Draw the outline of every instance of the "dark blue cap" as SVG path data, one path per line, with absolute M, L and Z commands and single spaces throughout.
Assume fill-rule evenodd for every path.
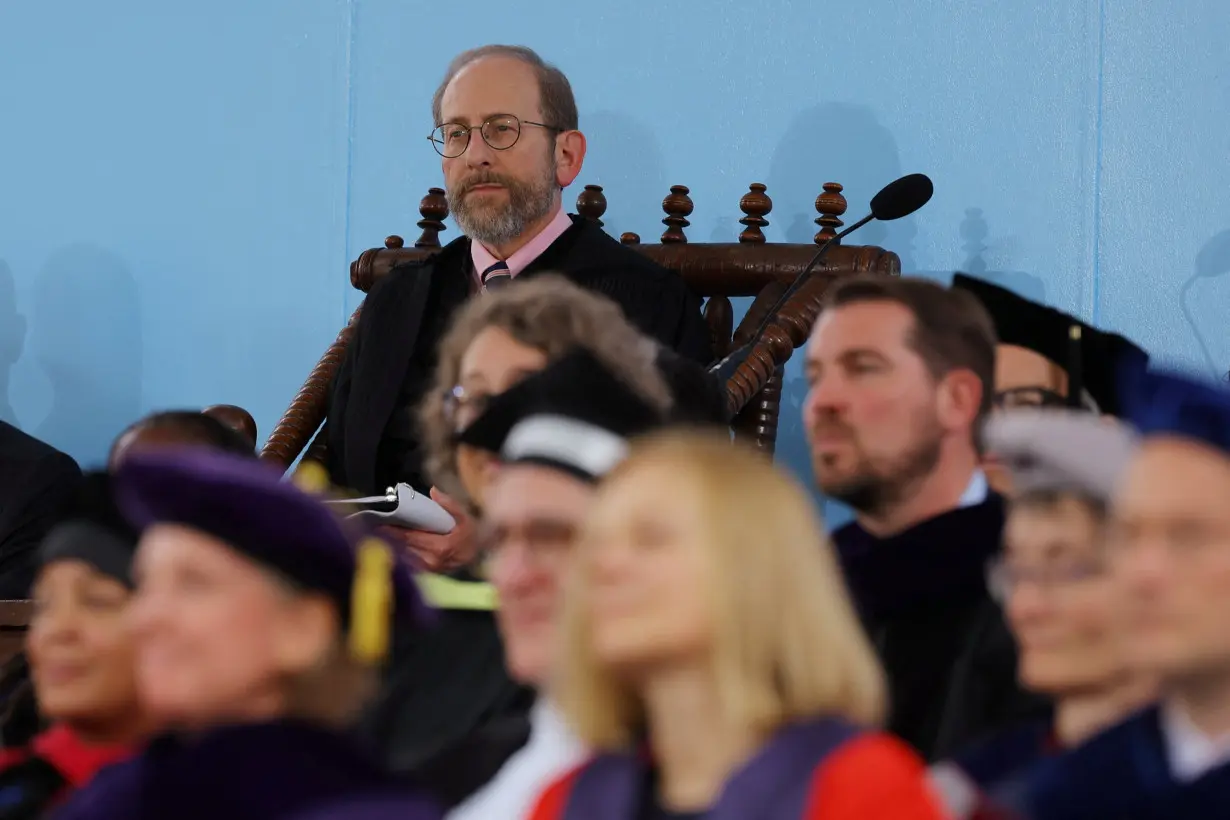
M 1135 426 L 1143 436 L 1172 435 L 1195 440 L 1230 455 L 1230 392 L 1217 385 L 1173 372 L 1146 371 L 1123 367 L 1121 377 L 1124 418 Z

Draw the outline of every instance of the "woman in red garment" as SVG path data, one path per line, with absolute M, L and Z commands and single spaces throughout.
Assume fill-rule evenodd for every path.
M 934 820 L 944 816 L 926 782 L 922 762 L 900 742 L 871 728 L 883 718 L 885 685 L 870 646 L 859 625 L 810 495 L 760 453 L 730 445 L 727 436 L 668 433 L 641 441 L 600 490 L 576 557 L 577 575 L 566 596 L 564 665 L 559 678 L 559 703 L 578 734 L 598 755 L 547 790 L 530 818 L 538 820 Z
M 37 817 L 107 765 L 129 757 L 141 739 L 145 727 L 134 684 L 133 646 L 124 621 L 133 586 L 130 569 L 138 535 L 121 518 L 113 503 L 108 476 L 100 473 L 85 476 L 74 515 L 48 533 L 40 548 L 40 568 L 32 589 L 33 610 L 25 648 L 39 710 L 48 727 L 25 747 L 5 750 L 0 756 L 0 818 Z

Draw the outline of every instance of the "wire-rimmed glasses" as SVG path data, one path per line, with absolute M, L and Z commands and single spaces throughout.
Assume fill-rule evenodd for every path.
M 461 156 L 469 146 L 472 132 L 478 129 L 485 143 L 494 150 L 507 150 L 513 147 L 519 139 L 522 125 L 532 126 L 546 129 L 554 133 L 561 133 L 564 129 L 537 122 L 522 120 L 512 114 L 498 114 L 490 117 L 479 126 L 470 126 L 460 123 L 445 123 L 436 127 L 428 137 L 437 153 L 444 158 L 455 158 Z

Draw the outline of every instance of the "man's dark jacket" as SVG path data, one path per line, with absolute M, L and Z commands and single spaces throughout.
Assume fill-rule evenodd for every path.
M 359 323 L 334 383 L 328 414 L 328 467 L 334 483 L 362 493 L 378 493 L 400 480 L 425 491 L 430 485 L 422 471 L 422 455 L 413 421 L 416 409 L 430 385 L 436 360 L 436 347 L 456 311 L 470 295 L 472 271 L 470 239 L 461 236 L 422 262 L 398 266 L 375 284 L 366 298 Z M 620 305 L 628 318 L 646 334 L 688 358 L 705 364 L 711 357 L 710 335 L 700 312 L 700 299 L 688 290 L 680 277 L 617 242 L 593 223 L 573 216 L 573 225 L 522 272 L 519 279 L 555 271 L 580 286 L 602 293 Z
M 0 420 L 0 599 L 27 598 L 34 574 L 38 547 L 47 531 L 58 522 L 71 503 L 81 477 L 80 469 L 72 457 Z

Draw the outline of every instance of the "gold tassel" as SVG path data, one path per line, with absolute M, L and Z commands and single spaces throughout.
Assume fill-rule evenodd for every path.
M 352 656 L 361 663 L 376 664 L 384 660 L 388 653 L 393 605 L 393 588 L 392 573 L 394 558 L 388 545 L 379 538 L 367 538 L 358 546 L 357 565 L 352 592 L 349 646 Z
M 293 482 L 299 490 L 312 495 L 320 495 L 329 491 L 330 483 L 328 472 L 320 462 L 305 460 L 298 467 L 293 476 Z

